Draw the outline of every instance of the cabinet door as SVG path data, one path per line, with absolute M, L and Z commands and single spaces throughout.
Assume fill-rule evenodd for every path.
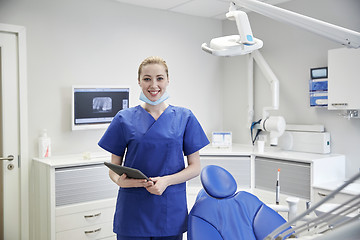
M 329 71 L 328 82 L 328 110 L 354 109 L 360 109 L 360 97 L 358 84 L 359 80 L 360 72 L 359 64 L 360 60 L 360 49 L 352 49 L 343 48 L 337 49 L 329 50 L 328 55 L 328 67 Z
M 279 160 L 267 158 L 255 157 L 255 187 L 258 188 L 275 192 L 276 188 L 277 174 L 278 169 L 280 168 L 280 192 L 293 196 L 304 198 L 310 200 L 311 194 L 311 172 L 310 163 L 294 162 L 293 161 Z
M 250 188 L 250 173 L 251 175 L 250 166 L 250 157 L 232 156 L 200 156 L 202 168 L 209 165 L 216 165 L 220 166 L 224 168 L 232 174 L 236 181 L 239 188 Z M 199 176 L 189 181 L 188 186 L 193 187 L 202 187 L 201 185 L 200 176 Z

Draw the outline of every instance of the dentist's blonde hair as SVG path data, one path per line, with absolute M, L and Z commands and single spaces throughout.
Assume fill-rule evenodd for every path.
M 168 68 L 166 62 L 163 58 L 156 56 L 150 56 L 143 60 L 139 67 L 138 72 L 138 80 L 140 80 L 140 77 L 142 70 L 143 67 L 150 64 L 160 64 L 164 66 L 166 73 L 167 77 L 169 77 L 168 70 Z

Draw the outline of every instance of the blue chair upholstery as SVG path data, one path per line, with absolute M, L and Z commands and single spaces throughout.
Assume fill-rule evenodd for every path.
M 259 200 L 256 196 L 244 191 L 236 192 L 237 186 L 236 182 L 231 174 L 223 168 L 213 165 L 209 165 L 204 168 L 201 173 L 201 180 L 203 188 L 198 194 L 196 201 L 189 215 L 187 239 L 189 240 L 261 240 L 279 226 L 286 222 L 279 214 Z

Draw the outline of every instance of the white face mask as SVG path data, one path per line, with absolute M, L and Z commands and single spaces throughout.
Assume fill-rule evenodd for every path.
M 163 95 L 156 101 L 152 101 L 147 98 L 143 92 L 144 91 L 141 91 L 139 99 L 142 101 L 151 105 L 157 105 L 163 102 L 169 98 L 170 97 L 168 93 L 167 92 L 166 90 Z

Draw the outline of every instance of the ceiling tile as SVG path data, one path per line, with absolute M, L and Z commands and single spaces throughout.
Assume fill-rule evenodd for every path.
M 191 1 L 186 3 L 187 4 L 182 4 L 176 7 L 169 9 L 171 11 L 191 15 L 206 17 L 213 17 L 222 14 L 226 15 L 225 14 L 228 10 L 229 6 L 229 2 L 223 2 L 216 0 L 195 0 Z
M 188 2 L 192 0 L 115 0 L 122 3 L 132 4 L 130 5 L 136 5 L 144 7 L 160 9 L 166 10 L 167 9 L 172 8 L 177 6 Z
M 166 10 L 184 14 L 211 18 L 223 20 L 227 17 L 224 15 L 228 12 L 229 4 L 230 0 L 114 0 L 123 3 L 145 7 Z M 273 5 L 274 5 L 292 0 L 258 0 Z M 242 7 L 238 9 L 246 12 L 250 12 L 250 11 Z

